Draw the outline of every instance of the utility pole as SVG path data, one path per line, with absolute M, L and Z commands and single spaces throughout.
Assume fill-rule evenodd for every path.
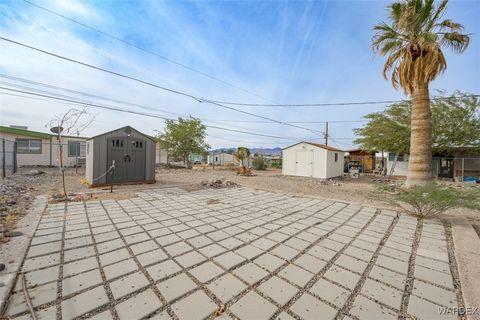
M 328 146 L 328 121 L 326 122 L 325 135 L 325 145 Z

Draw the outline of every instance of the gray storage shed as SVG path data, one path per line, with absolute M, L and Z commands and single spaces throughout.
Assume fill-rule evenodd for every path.
M 86 145 L 86 179 L 91 186 L 100 186 L 113 183 L 116 184 L 142 182 L 151 183 L 155 183 L 155 155 L 156 141 L 151 137 L 140 132 L 129 126 L 127 126 L 112 131 L 95 136 L 87 140 Z M 114 170 L 106 173 L 114 162 L 115 166 Z

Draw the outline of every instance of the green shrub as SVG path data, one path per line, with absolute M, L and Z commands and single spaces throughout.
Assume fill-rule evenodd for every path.
M 282 165 L 281 164 L 281 160 L 272 160 L 271 165 L 272 169 L 273 168 L 281 169 Z
M 419 186 L 407 189 L 399 186 L 385 185 L 378 186 L 377 189 L 388 195 L 392 202 L 409 213 L 420 218 L 430 218 L 438 215 L 453 207 L 466 207 L 472 209 L 480 210 L 480 189 L 475 187 L 463 187 L 457 188 L 446 185 L 438 185 L 433 183 L 425 186 Z
M 252 164 L 254 169 L 257 170 L 266 170 L 267 168 L 267 164 L 264 158 L 262 157 L 256 157 L 255 159 L 254 157 Z
M 449 209 L 458 205 L 458 195 L 455 189 L 447 187 L 439 187 L 434 184 L 430 184 L 425 186 L 419 186 L 408 189 L 400 190 L 396 196 L 396 200 L 401 204 L 407 204 L 407 208 L 404 207 L 405 210 L 414 215 L 421 218 L 426 218 L 435 216 Z

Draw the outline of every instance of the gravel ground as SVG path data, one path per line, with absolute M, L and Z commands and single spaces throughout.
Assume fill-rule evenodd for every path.
M 253 176 L 241 176 L 230 170 L 195 168 L 193 170 L 181 169 L 157 169 L 157 182 L 165 184 L 198 184 L 205 180 L 213 178 L 224 178 L 241 185 L 256 189 L 287 193 L 301 195 L 315 196 L 364 204 L 381 206 L 385 207 L 385 203 L 372 199 L 376 194 L 373 183 L 374 177 L 365 176 L 358 179 L 345 178 L 341 180 L 335 180 L 327 184 L 323 181 L 318 179 L 310 178 L 287 176 L 282 176 L 280 170 L 255 171 Z
M 281 175 L 281 170 L 275 169 L 270 169 L 266 171 L 255 171 L 253 176 L 241 176 L 230 170 L 218 169 L 213 170 L 203 166 L 193 167 L 193 170 L 164 168 L 157 169 L 157 183 L 169 185 L 183 185 L 193 187 L 197 186 L 203 181 L 212 179 L 223 178 L 230 180 L 240 185 L 249 187 L 254 189 L 286 193 L 301 196 L 311 196 L 358 203 L 379 208 L 388 208 L 396 210 L 400 208 L 392 206 L 385 194 L 376 190 L 375 185 L 379 179 L 373 176 L 364 176 L 357 179 L 345 178 L 327 184 L 321 180 L 313 178 L 286 176 Z M 472 223 L 480 228 L 480 212 L 465 208 L 454 208 L 446 211 L 443 215 L 454 217 L 463 216 L 470 220 Z
M 1 217 L 0 226 L 2 229 L 6 225 L 8 230 L 12 230 L 18 220 L 24 216 L 31 205 L 36 196 L 42 194 L 53 195 L 63 192 L 61 177 L 58 168 L 42 167 L 21 167 L 17 172 L 0 181 L 0 211 Z M 104 189 L 92 189 L 83 183 L 84 175 L 84 169 L 80 168 L 76 172 L 74 168 L 68 168 L 66 172 L 66 178 L 67 192 L 72 193 L 93 194 L 88 196 L 94 199 L 102 199 L 107 198 L 111 199 L 128 198 L 134 196 L 134 192 L 128 190 L 128 187 L 115 187 L 116 191 L 121 190 L 123 192 L 115 192 L 113 195 Z M 3 231 L 0 235 L 0 242 L 9 240 L 2 237 Z

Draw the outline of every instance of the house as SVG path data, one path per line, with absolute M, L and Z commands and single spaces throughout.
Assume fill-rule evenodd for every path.
M 233 155 L 228 153 L 223 152 L 221 153 L 212 153 L 208 155 L 207 159 L 207 163 L 210 165 L 223 166 L 229 164 L 233 164 L 234 162 L 234 157 Z
M 202 154 L 193 153 L 189 155 L 189 159 L 190 163 L 193 163 L 204 162 L 204 155 Z
M 55 135 L 47 133 L 29 130 L 27 127 L 13 126 L 0 126 L 0 139 L 10 142 L 10 148 L 12 152 L 16 147 L 16 158 L 18 166 L 58 166 L 60 162 L 59 144 Z M 63 165 L 68 167 L 82 163 L 85 158 L 85 142 L 87 138 L 76 136 L 62 136 L 63 154 Z
M 373 173 L 375 169 L 376 155 L 376 151 L 357 149 L 353 150 L 349 150 L 345 155 L 349 163 L 353 163 L 358 164 L 361 173 Z
M 434 153 L 432 159 L 433 174 L 437 178 L 449 179 L 461 181 L 468 177 L 480 178 L 480 153 L 473 148 L 466 147 L 462 148 L 455 147 L 448 153 Z M 409 156 L 405 154 L 399 154 L 397 160 L 395 161 L 396 154 L 390 151 L 388 154 L 386 163 L 387 167 L 387 174 L 390 174 L 394 176 L 406 176 L 408 171 L 408 164 Z
M 129 126 L 121 128 L 98 135 L 87 140 L 86 149 L 86 180 L 92 186 L 100 186 L 108 184 L 135 183 L 142 182 L 151 183 L 155 183 L 155 173 L 156 141 L 151 137 L 140 132 Z
M 312 177 L 316 178 L 327 179 L 342 176 L 344 169 L 344 151 L 326 145 L 307 142 L 300 142 L 282 149 L 282 174 L 286 175 Z
M 161 143 L 157 141 L 156 143 L 155 162 L 157 164 L 168 164 L 169 162 L 169 158 L 168 151 L 165 149 L 161 147 Z

